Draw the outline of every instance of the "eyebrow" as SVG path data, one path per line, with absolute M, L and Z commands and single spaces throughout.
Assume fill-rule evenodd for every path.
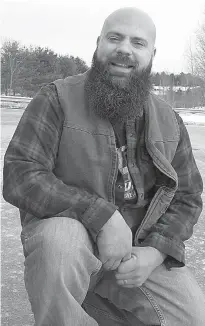
M 138 41 L 143 41 L 146 45 L 148 43 L 147 40 L 143 39 L 145 38 L 135 36 L 130 38 Z M 124 35 L 118 32 L 113 31 L 109 31 L 111 32 L 108 32 L 106 36 L 109 36 L 110 34 L 114 34 L 121 37 L 124 37 Z

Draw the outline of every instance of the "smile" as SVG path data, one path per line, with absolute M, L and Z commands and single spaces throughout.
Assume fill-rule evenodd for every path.
M 124 69 L 129 69 L 133 68 L 133 66 L 124 64 L 122 63 L 115 63 L 111 62 L 111 65 L 115 67 L 126 68 Z

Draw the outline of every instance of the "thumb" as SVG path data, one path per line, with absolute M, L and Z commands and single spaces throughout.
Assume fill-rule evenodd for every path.
M 130 257 L 132 256 L 131 253 L 126 254 L 123 258 L 122 261 L 123 262 L 124 262 L 132 258 Z
M 137 266 L 137 263 L 135 258 L 133 257 L 135 256 L 131 256 L 131 258 L 126 260 L 127 261 L 122 261 L 117 270 L 118 273 L 129 273 L 135 270 Z

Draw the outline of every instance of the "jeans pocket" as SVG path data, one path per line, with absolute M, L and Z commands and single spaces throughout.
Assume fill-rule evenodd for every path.
M 162 311 L 159 305 L 154 297 L 151 292 L 145 286 L 133 288 L 125 288 L 117 285 L 114 279 L 107 277 L 107 279 L 104 278 L 99 282 L 94 290 L 95 294 L 97 294 L 113 303 L 116 308 L 120 310 L 124 310 L 130 313 L 138 320 L 146 325 L 154 325 L 165 326 L 166 324 L 164 316 Z
M 118 309 L 110 302 L 105 298 L 103 298 L 98 295 L 94 293 L 89 291 L 82 305 L 82 307 L 86 312 L 87 314 L 93 318 L 98 322 L 99 326 L 126 326 L 128 325 L 127 321 L 124 317 L 123 313 Z

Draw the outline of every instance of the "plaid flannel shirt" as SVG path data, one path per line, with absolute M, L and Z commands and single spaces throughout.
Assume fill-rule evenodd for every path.
M 48 85 L 42 89 L 30 103 L 23 114 L 7 149 L 4 160 L 3 181 L 3 195 L 6 200 L 20 209 L 22 223 L 27 213 L 32 214 L 39 218 L 43 218 L 60 215 L 69 216 L 70 210 L 65 210 L 71 206 L 80 213 L 84 213 L 86 209 L 96 207 L 100 199 L 95 195 L 91 194 L 84 190 L 73 187 L 69 187 L 56 178 L 52 171 L 54 169 L 64 117 L 63 113 L 58 100 L 55 85 Z M 188 134 L 181 118 L 176 114 L 180 127 L 181 136 L 177 151 L 172 163 L 178 175 L 179 181 L 179 186 L 174 198 L 167 210 L 153 227 L 150 233 L 144 241 L 142 245 L 151 246 L 181 262 L 184 262 L 184 246 L 183 241 L 189 238 L 193 232 L 193 226 L 197 221 L 202 209 L 202 203 L 201 194 L 203 190 L 202 180 L 194 159 Z M 102 228 L 101 218 L 106 222 L 116 209 L 115 205 L 109 203 L 108 207 L 101 207 L 101 216 L 97 218 Z M 99 229 L 96 225 L 97 221 L 93 220 L 96 229 Z

